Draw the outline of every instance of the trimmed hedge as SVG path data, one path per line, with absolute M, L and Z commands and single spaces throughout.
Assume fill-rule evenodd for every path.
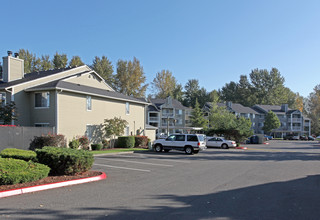
M 79 173 L 85 172 L 91 169 L 94 161 L 93 155 L 91 152 L 83 150 L 79 150 L 68 148 L 44 147 L 36 150 L 38 162 L 40 163 L 48 165 L 51 169 L 50 175 L 73 175 Z
M 146 136 L 135 136 L 135 147 L 140 147 L 147 146 L 148 144 L 148 137 Z
M 58 135 L 53 134 L 49 134 L 47 135 L 40 136 L 38 137 L 34 137 L 34 138 L 30 144 L 29 147 L 30 150 L 40 149 L 44 147 L 45 146 L 64 147 L 68 146 L 67 145 L 65 136 L 63 135 L 58 134 Z
M 118 137 L 117 147 L 118 146 L 120 148 L 133 148 L 135 145 L 135 137 L 133 136 L 120 136 L 122 137 Z
M 20 183 L 30 182 L 38 180 L 47 177 L 50 171 L 50 169 L 48 166 L 30 161 L 28 162 L 21 160 L 10 158 L 0 158 L 0 185 L 10 185 Z
M 94 150 L 101 150 L 103 147 L 103 145 L 101 144 L 91 144 L 91 149 Z
M 0 154 L 1 157 L 4 158 L 9 158 L 20 159 L 25 161 L 29 161 L 30 160 L 36 162 L 37 162 L 37 154 L 33 151 L 29 150 L 25 150 L 13 148 L 5 148 L 7 149 L 2 150 Z

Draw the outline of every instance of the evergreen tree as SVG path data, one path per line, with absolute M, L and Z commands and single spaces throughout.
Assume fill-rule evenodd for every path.
M 53 65 L 51 61 L 50 60 L 50 56 L 48 55 L 42 55 L 41 59 L 40 70 L 42 71 L 46 71 L 52 69 L 53 69 Z
M 195 107 L 191 113 L 190 120 L 193 127 L 201 127 L 205 129 L 207 128 L 208 122 L 204 117 L 203 113 L 200 107 L 197 98 L 196 100 Z
M 73 56 L 71 60 L 70 61 L 69 66 L 72 67 L 76 67 L 84 65 L 84 64 L 79 56 Z
M 92 66 L 93 70 L 99 74 L 110 86 L 113 86 L 114 82 L 114 78 L 113 73 L 114 72 L 112 64 L 105 55 L 100 58 L 96 56 L 93 61 L 93 65 Z
M 265 133 L 269 133 L 270 132 L 274 129 L 275 129 L 279 128 L 281 124 L 279 119 L 275 113 L 271 111 L 269 111 L 266 116 L 265 119 L 263 129 Z
M 59 54 L 57 51 L 52 61 L 54 68 L 55 69 L 57 69 L 66 68 L 68 61 L 67 55 L 65 54 Z

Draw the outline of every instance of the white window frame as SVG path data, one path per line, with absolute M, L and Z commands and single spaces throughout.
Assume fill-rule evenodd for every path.
M 128 126 L 126 126 L 125 131 L 125 136 L 129 136 L 130 134 L 130 127 Z
M 130 103 L 128 102 L 127 101 L 125 107 L 126 105 L 126 115 L 129 115 L 130 113 Z
M 50 108 L 50 92 L 48 91 L 46 92 L 38 92 L 34 93 L 34 108 L 37 109 L 45 109 Z M 43 94 L 46 94 L 47 98 L 46 96 L 47 99 L 46 102 L 46 106 L 37 106 L 36 105 L 37 101 L 36 103 L 36 94 L 41 94 L 41 98 L 43 97 Z M 41 105 L 43 104 L 41 99 L 41 104 Z
M 87 111 L 91 111 L 92 109 L 92 97 L 91 96 L 87 96 L 86 99 L 86 109 Z

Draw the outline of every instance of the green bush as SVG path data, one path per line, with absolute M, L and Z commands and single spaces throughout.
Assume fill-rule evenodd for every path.
M 103 148 L 102 144 L 91 144 L 92 151 L 93 150 L 101 150 Z
M 50 175 L 72 175 L 90 170 L 93 164 L 94 159 L 92 153 L 88 151 L 73 149 L 69 148 L 44 147 L 41 149 L 36 150 L 38 162 L 43 164 L 48 165 L 51 169 Z
M 74 138 L 73 140 L 69 142 L 69 147 L 72 149 L 78 149 L 80 145 L 80 141 L 81 140 L 77 139 Z
M 26 161 L 33 160 L 31 161 L 37 162 L 37 156 L 35 152 L 30 150 L 25 150 L 13 148 L 7 148 L 3 150 L 2 150 L 0 154 L 1 157 L 4 158 L 9 158 L 20 159 Z
M 64 135 L 49 134 L 47 135 L 46 135 L 35 137 L 34 138 L 30 144 L 29 149 L 31 150 L 40 149 L 44 147 L 45 146 L 64 147 L 68 146 L 67 145 L 66 140 Z
M 107 149 L 110 143 L 108 140 L 104 139 L 102 141 L 103 149 Z
M 48 166 L 30 161 L 28 162 L 21 160 L 10 158 L 0 158 L 0 185 L 8 185 L 20 183 L 30 182 L 38 180 L 47 177 L 49 173 L 50 169 Z
M 133 148 L 135 145 L 135 137 L 133 136 L 120 136 L 122 137 L 118 137 L 118 141 L 117 146 L 121 148 Z
M 135 147 L 142 147 L 147 146 L 148 142 L 148 137 L 146 136 L 135 136 Z

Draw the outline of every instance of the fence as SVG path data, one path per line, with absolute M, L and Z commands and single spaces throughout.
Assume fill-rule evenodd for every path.
M 32 140 L 35 136 L 39 136 L 44 135 L 50 133 L 54 134 L 54 127 L 0 127 L 0 151 L 6 148 L 14 148 L 23 149 L 27 150 Z

